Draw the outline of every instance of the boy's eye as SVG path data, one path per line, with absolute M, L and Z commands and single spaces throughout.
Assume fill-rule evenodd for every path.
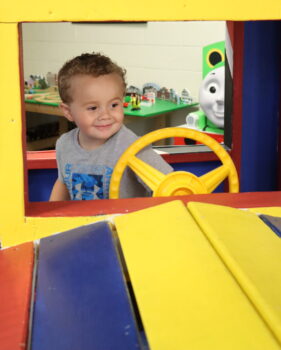
M 91 106 L 86 109 L 93 111 L 97 109 L 97 107 L 95 106 Z
M 120 104 L 118 102 L 114 102 L 113 104 L 112 102 L 112 107 L 114 108 L 118 106 Z

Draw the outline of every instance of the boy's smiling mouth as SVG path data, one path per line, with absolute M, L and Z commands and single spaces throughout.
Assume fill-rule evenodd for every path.
M 108 128 L 112 126 L 112 124 L 107 124 L 103 125 L 95 125 L 94 127 L 98 129 L 103 129 Z

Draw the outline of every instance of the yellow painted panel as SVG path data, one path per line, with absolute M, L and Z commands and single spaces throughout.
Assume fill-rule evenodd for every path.
M 193 219 L 181 201 L 173 201 L 161 205 L 120 216 L 114 219 L 129 273 L 151 350 L 169 350 L 173 349 L 182 350 L 205 350 L 209 349 L 216 350 L 259 350 L 280 349 L 278 343 L 249 300 L 238 285 Z
M 259 208 L 253 208 L 247 209 L 251 212 L 259 214 L 271 215 L 272 216 L 281 217 L 281 207 L 261 207 Z
M 24 177 L 23 164 L 22 141 L 22 130 L 21 107 L 19 62 L 18 27 L 18 23 L 0 23 L 0 42 L 3 49 L 1 54 L 0 75 L 0 94 L 1 98 L 0 109 L 0 159 L 1 169 L 0 173 L 1 193 L 0 241 L 2 247 L 10 246 L 33 240 L 82 225 L 98 221 L 106 218 L 101 216 L 95 217 L 74 217 L 62 218 L 58 217 L 50 218 L 29 218 L 24 216 Z M 10 6 L 7 2 L 6 6 Z
M 241 287 L 250 298 L 281 344 L 281 239 L 266 225 L 260 220 L 256 214 L 241 210 L 228 207 L 193 202 L 188 204 L 189 209 L 203 231 L 225 263 L 237 280 Z
M 33 3 L 28 3 L 21 0 L 12 0 L 1 5 L 0 21 L 5 22 L 36 21 L 98 21 L 121 20 L 125 21 L 154 20 L 229 20 L 281 19 L 281 7 L 280 0 L 269 0 L 266 2 L 254 0 L 239 0 L 233 1 L 217 0 L 212 4 L 207 0 L 196 1 L 182 0 L 178 0 L 172 3 L 159 0 L 143 0 L 136 8 L 130 0 L 122 0 L 118 1 L 114 0 L 106 1 L 82 0 L 78 1 L 54 0 L 44 1 Z
M 0 238 L 4 235 L 9 236 L 13 235 L 17 226 L 24 221 L 24 194 L 22 142 L 21 108 L 19 70 L 18 25 L 13 23 L 12 24 L 0 23 L 0 42 L 2 46 L 1 54 L 0 75 L 0 96 L 1 101 L 0 106 L 0 161 L 1 205 Z

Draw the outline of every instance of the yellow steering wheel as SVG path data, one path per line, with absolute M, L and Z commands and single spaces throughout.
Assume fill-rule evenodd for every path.
M 234 164 L 231 158 L 224 148 L 219 143 L 209 136 L 205 134 L 195 130 L 184 128 L 173 127 L 156 130 L 147 134 L 132 143 L 119 159 L 115 167 L 111 178 L 109 196 L 112 199 L 117 199 L 119 196 L 120 182 L 125 169 L 128 165 L 134 171 L 153 192 L 153 197 L 171 196 L 195 194 L 200 194 L 211 193 L 222 181 L 228 177 L 229 187 L 229 193 L 235 193 L 239 192 L 239 182 L 237 172 Z M 177 137 L 188 138 L 199 142 L 209 147 L 217 156 L 222 163 L 221 166 L 199 177 L 191 173 L 183 171 L 172 172 L 166 175 L 157 170 L 140 159 L 135 156 L 142 149 L 152 143 L 169 137 Z

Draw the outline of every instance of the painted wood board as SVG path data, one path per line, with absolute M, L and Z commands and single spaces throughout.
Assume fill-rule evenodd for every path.
M 281 217 L 281 206 L 277 207 L 278 206 L 273 207 L 269 206 L 268 207 L 264 207 L 250 208 L 248 210 L 255 213 L 260 214 L 269 215 L 274 216 Z M 278 192 L 277 193 L 278 195 Z
M 259 217 L 264 223 L 268 225 L 270 229 L 274 231 L 281 239 L 281 217 L 277 217 L 268 215 L 260 215 Z
M 280 349 L 276 340 L 236 281 L 226 267 L 181 201 L 172 201 L 168 203 L 120 216 L 114 219 L 123 252 L 147 337 L 151 350 L 169 350 L 173 349 L 182 350 L 190 349 L 195 350 L 219 350 Z
M 37 282 L 33 324 L 32 345 L 32 350 L 54 350 L 87 349 L 108 350 L 122 349 L 126 350 L 139 349 L 139 341 L 121 269 L 115 250 L 111 231 L 107 222 L 101 222 L 68 231 L 57 235 L 42 239 L 40 245 Z
M 29 242 L 24 244 L 1 250 L 0 251 L 0 331 L 0 350 L 23 350 L 27 349 L 29 318 L 30 301 L 32 286 L 32 282 L 34 259 L 34 250 L 33 243 Z
M 247 211 L 232 208 L 201 203 L 195 203 L 189 202 L 188 207 L 194 217 L 202 230 L 235 278 L 241 287 L 255 306 L 260 314 L 279 342 L 279 346 L 281 349 L 281 240 L 268 226 L 264 224 L 256 214 Z

